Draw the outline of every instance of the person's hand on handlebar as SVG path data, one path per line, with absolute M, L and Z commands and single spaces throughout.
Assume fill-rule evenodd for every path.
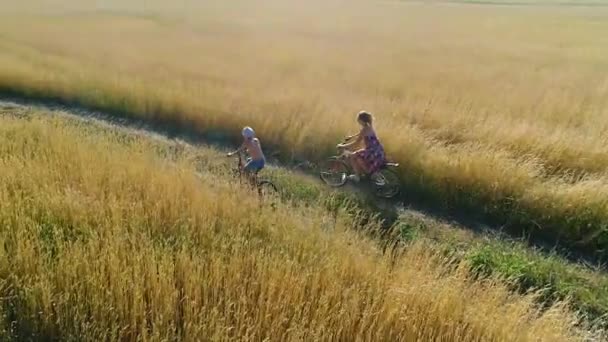
M 354 137 L 352 136 L 348 136 L 344 138 L 341 143 L 340 143 L 336 146 L 338 149 L 345 148 L 346 145 L 348 141 L 352 139 Z
M 350 151 L 350 146 L 346 144 L 339 144 L 336 146 L 338 153 L 348 153 L 346 152 Z
M 243 150 L 243 146 L 242 146 L 237 149 L 237 150 L 230 152 L 226 154 L 227 157 L 231 157 L 237 154 L 237 153 L 241 153 Z
M 356 138 L 359 139 L 360 135 L 360 133 L 358 133 L 353 135 L 345 137 L 343 141 L 341 143 L 336 146 L 338 150 L 344 150 L 348 149 L 357 143 L 358 139 L 357 141 L 351 141 Z

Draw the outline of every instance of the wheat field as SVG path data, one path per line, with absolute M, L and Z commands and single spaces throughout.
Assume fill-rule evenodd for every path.
M 473 215 L 484 214 L 516 233 L 530 233 L 605 258 L 608 245 L 607 113 L 608 71 L 608 8 L 602 0 L 591 0 L 592 7 L 545 0 L 488 3 L 345 0 L 316 1 L 242 0 L 229 1 L 91 0 L 0 0 L 0 96 L 16 96 L 28 100 L 55 101 L 133 117 L 204 136 L 217 135 L 238 138 L 241 125 L 253 125 L 268 150 L 318 161 L 332 153 L 339 138 L 356 130 L 355 113 L 364 108 L 376 113 L 377 129 L 392 159 L 400 161 L 405 196 Z M 370 218 L 357 194 L 328 191 L 308 177 L 271 167 L 265 171 L 280 187 L 282 196 L 267 204 L 236 184 L 229 174 L 230 163 L 215 148 L 190 146 L 73 118 L 61 112 L 0 105 L 0 340 L 110 340 L 133 341 L 201 340 L 580 341 L 603 340 L 587 319 L 606 328 L 606 273 L 517 243 L 473 232 L 457 233 L 450 225 L 402 220 L 393 227 L 403 240 L 390 253 L 377 235 L 381 223 Z
M 70 102 L 206 132 L 222 131 L 236 136 L 241 126 L 252 125 L 268 146 L 315 160 L 328 156 L 340 137 L 357 129 L 353 114 L 364 108 L 377 114 L 377 130 L 391 158 L 400 162 L 405 193 L 449 209 L 482 214 L 517 231 L 555 241 L 604 258 L 608 242 L 607 157 L 608 34 L 608 8 L 601 6 L 499 6 L 435 2 L 429 3 L 394 1 L 314 1 L 242 0 L 226 2 L 177 1 L 170 4 L 159 1 L 22 1 L 16 4 L 5 0 L 0 7 L 0 89 L 6 94 Z
M 5 108 L 0 112 L 0 220 L 4 227 L 0 232 L 0 294 L 2 298 L 0 332 L 3 340 L 119 340 L 123 341 L 200 340 L 326 340 L 563 341 L 584 340 L 594 332 L 582 330 L 576 315 L 559 302 L 543 311 L 535 304 L 535 295 L 517 295 L 508 291 L 505 283 L 495 280 L 474 281 L 464 264 L 454 265 L 421 241 L 394 254 L 382 254 L 375 241 L 352 229 L 358 218 L 343 212 L 334 217 L 322 207 L 283 203 L 273 207 L 260 203 L 256 196 L 235 184 L 217 163 L 222 154 L 208 148 L 177 148 L 172 142 L 158 142 L 142 136 L 134 136 L 47 112 Z M 200 162 L 213 171 L 196 171 Z M 367 222 L 367 229 L 375 229 L 375 222 Z

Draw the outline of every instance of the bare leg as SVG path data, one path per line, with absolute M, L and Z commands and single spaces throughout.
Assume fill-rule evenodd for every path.
M 366 174 L 366 169 L 362 160 L 355 154 L 353 153 L 348 156 L 348 159 L 349 163 L 353 170 L 356 175 L 360 176 Z
M 249 181 L 252 187 L 255 188 L 257 185 L 257 178 L 256 173 L 252 172 L 250 172 L 248 176 L 249 177 Z
M 358 164 L 359 168 L 361 171 L 360 175 L 367 175 L 370 173 L 369 170 L 367 163 L 360 157 L 356 157 L 356 161 Z
M 256 184 L 256 178 L 254 173 L 244 170 L 243 171 L 243 177 L 252 188 L 255 188 Z

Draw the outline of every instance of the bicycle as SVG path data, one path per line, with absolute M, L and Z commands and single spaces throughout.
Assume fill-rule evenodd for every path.
M 248 183 L 253 187 L 255 186 L 260 197 L 265 197 L 274 194 L 278 194 L 278 190 L 276 186 L 268 179 L 259 179 L 258 176 L 259 170 L 252 175 L 254 176 L 250 179 L 247 179 Z M 237 164 L 233 171 L 234 175 L 239 178 L 242 185 L 242 182 L 245 177 L 246 173 L 244 169 L 245 165 L 243 152 L 238 152 L 235 154 L 237 157 Z
M 327 185 L 334 187 L 340 187 L 345 185 L 348 181 L 348 175 L 352 173 L 352 169 L 347 160 L 348 155 L 353 152 L 340 148 L 338 149 L 339 155 L 328 158 L 321 166 L 320 177 Z M 379 197 L 389 199 L 395 197 L 400 192 L 400 183 L 399 178 L 395 172 L 390 169 L 399 167 L 399 163 L 386 162 L 382 168 L 368 177 L 374 190 L 375 195 Z

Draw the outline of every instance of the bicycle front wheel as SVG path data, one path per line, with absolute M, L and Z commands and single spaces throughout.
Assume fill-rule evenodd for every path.
M 346 163 L 336 158 L 330 158 L 321 165 L 320 178 L 328 185 L 334 187 L 338 187 L 342 186 L 346 184 L 348 175 L 349 169 Z

